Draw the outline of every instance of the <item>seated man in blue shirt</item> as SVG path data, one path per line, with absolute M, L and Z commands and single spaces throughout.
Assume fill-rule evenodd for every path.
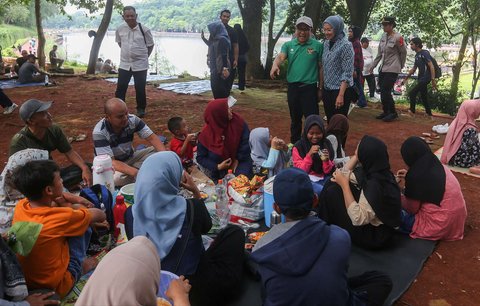
M 105 118 L 101 119 L 96 125 L 93 131 L 93 138 L 95 150 L 95 155 L 109 155 L 113 161 L 113 168 L 115 169 L 114 180 L 116 186 L 122 186 L 134 182 L 139 169 L 144 160 L 156 151 L 164 151 L 165 147 L 154 132 L 138 117 L 129 113 L 125 102 L 117 98 L 112 98 L 104 103 Z M 134 150 L 132 145 L 135 132 L 143 139 L 146 140 L 153 146 L 142 150 Z
M 302 170 L 295 168 L 289 168 L 280 172 L 274 180 L 273 191 L 275 203 L 274 208 L 277 212 L 285 215 L 286 223 L 277 224 L 255 244 L 251 259 L 258 264 L 258 268 L 265 291 L 263 305 L 299 305 L 382 305 L 391 291 L 392 285 L 390 278 L 382 273 L 372 271 L 353 278 L 347 278 L 348 261 L 350 255 L 351 243 L 349 235 L 346 231 L 335 225 L 328 225 L 322 220 L 310 214 L 310 210 L 318 205 L 318 199 L 314 192 L 308 175 Z

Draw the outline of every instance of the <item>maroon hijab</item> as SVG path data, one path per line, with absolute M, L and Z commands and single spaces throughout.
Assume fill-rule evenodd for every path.
M 199 136 L 199 142 L 210 151 L 220 156 L 224 159 L 231 158 L 236 158 L 236 154 L 241 141 L 241 138 L 245 122 L 238 114 L 232 113 L 233 117 L 229 121 L 228 114 L 228 103 L 226 98 L 216 99 L 209 102 L 205 110 L 204 115 L 205 126 L 203 128 Z

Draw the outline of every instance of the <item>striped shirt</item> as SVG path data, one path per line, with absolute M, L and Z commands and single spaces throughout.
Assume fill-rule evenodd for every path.
M 134 150 L 132 144 L 135 132 L 136 134 L 137 132 L 140 138 L 145 139 L 154 133 L 140 118 L 132 114 L 128 114 L 128 125 L 122 130 L 120 134 L 115 134 L 109 122 L 104 118 L 97 123 L 93 131 L 93 138 L 95 150 L 95 155 L 108 155 L 119 161 L 124 161 L 130 158 L 134 154 Z
M 324 75 L 324 88 L 328 90 L 337 90 L 340 88 L 342 81 L 346 81 L 349 87 L 353 86 L 354 56 L 354 51 L 352 45 L 346 38 L 336 41 L 332 48 L 330 44 L 329 40 L 324 41 L 324 48 L 322 60 Z

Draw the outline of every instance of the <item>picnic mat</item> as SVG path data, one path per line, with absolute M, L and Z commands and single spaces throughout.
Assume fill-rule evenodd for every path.
M 391 277 L 393 284 L 393 288 L 384 305 L 391 305 L 402 296 L 403 293 L 408 289 L 422 269 L 424 263 L 434 250 L 436 245 L 436 241 L 432 241 L 419 239 L 413 239 L 406 235 L 398 233 L 394 235 L 393 241 L 393 246 L 387 249 L 374 251 L 364 250 L 353 245 L 349 264 L 349 277 L 358 275 L 371 270 L 375 270 L 383 272 L 387 274 Z
M 421 270 L 424 263 L 434 250 L 437 242 L 427 240 L 417 239 L 413 239 L 406 235 L 400 234 L 395 234 L 393 242 L 394 247 L 385 250 L 373 251 L 364 250 L 352 245 L 352 252 L 350 257 L 348 277 L 352 277 L 361 274 L 367 271 L 376 270 L 381 271 L 387 274 L 392 278 L 393 284 L 393 288 L 384 305 L 392 305 L 409 287 L 413 282 Z M 234 301 L 228 304 L 228 306 L 262 306 L 261 293 L 261 282 L 246 274 L 242 285 L 239 289 L 242 295 Z
M 451 171 L 460 173 L 475 177 L 480 178 L 480 175 L 474 174 L 470 172 L 468 168 L 463 168 L 455 166 L 447 165 Z M 441 147 L 434 153 L 438 158 L 439 159 L 440 159 L 443 151 L 443 147 Z
M 210 80 L 199 80 L 197 81 L 182 82 L 168 83 L 163 83 L 158 86 L 159 89 L 172 91 L 176 93 L 187 94 L 199 94 L 210 91 L 211 87 Z M 232 86 L 233 89 L 238 88 L 237 84 Z
M 1 80 L 0 83 L 0 88 L 5 89 L 6 89 L 18 87 L 39 86 L 44 86 L 45 84 L 45 82 L 33 83 L 28 83 L 22 84 L 18 83 L 16 79 L 11 79 L 7 80 Z
M 158 81 L 171 79 L 175 79 L 178 77 L 174 76 L 155 75 L 147 75 L 147 82 L 152 81 Z M 118 78 L 116 77 L 112 78 L 106 78 L 105 80 L 109 82 L 116 83 L 118 82 Z M 130 80 L 129 85 L 134 85 L 134 79 L 133 76 Z

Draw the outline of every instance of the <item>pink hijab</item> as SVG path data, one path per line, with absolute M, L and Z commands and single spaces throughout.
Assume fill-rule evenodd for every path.
M 457 114 L 457 115 L 451 124 L 448 130 L 444 144 L 443 152 L 440 160 L 443 164 L 447 164 L 450 160 L 456 153 L 461 145 L 463 134 L 467 129 L 472 128 L 478 129 L 475 121 L 480 115 L 480 100 L 467 100 L 462 103 Z

